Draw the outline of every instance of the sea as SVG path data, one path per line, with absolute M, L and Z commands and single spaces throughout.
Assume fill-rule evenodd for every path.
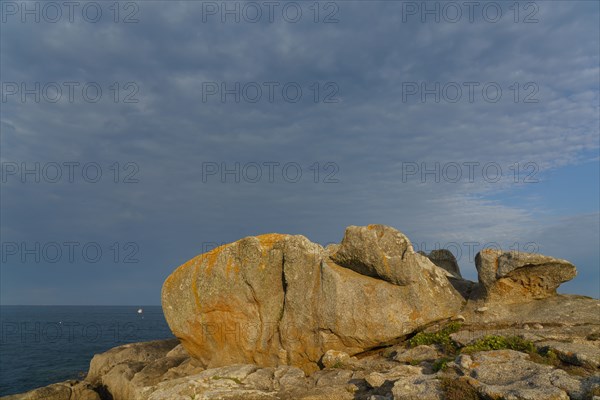
M 126 343 L 172 338 L 173 336 L 166 322 L 160 306 L 0 306 L 0 396 L 19 393 L 69 379 L 82 379 L 86 373 L 93 355 Z

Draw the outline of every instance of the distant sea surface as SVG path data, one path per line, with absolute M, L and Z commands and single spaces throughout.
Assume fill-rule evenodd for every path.
M 69 379 L 81 379 L 88 369 L 93 355 L 122 344 L 170 338 L 174 337 L 165 321 L 161 306 L 0 306 L 0 396 L 18 393 Z M 140 308 L 144 311 L 138 314 Z

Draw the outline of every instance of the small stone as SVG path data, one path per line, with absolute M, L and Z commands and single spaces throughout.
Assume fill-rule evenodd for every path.
M 454 321 L 458 321 L 463 322 L 466 320 L 464 316 L 459 314 L 460 315 L 458 315 L 451 319 Z
M 542 325 L 538 323 L 537 323 L 533 325 L 533 328 L 537 330 L 540 330 L 544 328 L 543 325 Z
M 352 384 L 346 385 L 346 390 L 350 393 L 356 393 L 359 389 L 356 385 Z
M 434 347 L 426 345 L 420 345 L 415 347 L 398 354 L 394 358 L 394 360 L 400 362 L 414 363 L 418 363 L 422 361 L 435 360 L 441 357 L 441 354 Z
M 321 360 L 322 363 L 325 368 L 338 368 L 342 366 L 350 360 L 350 356 L 346 353 L 342 351 L 332 350 L 328 350 L 323 356 Z
M 386 379 L 385 378 L 382 374 L 377 372 L 373 372 L 365 377 L 365 381 L 369 384 L 369 386 L 373 388 L 377 388 L 381 386 L 385 383 Z
M 469 355 L 463 354 L 456 358 L 455 363 L 464 369 L 468 369 L 472 366 L 473 362 L 472 358 Z
M 524 324 L 523 327 L 524 330 L 530 330 L 530 328 L 528 324 Z
M 481 313 L 483 313 L 488 310 L 488 307 L 480 307 L 478 308 L 474 311 Z

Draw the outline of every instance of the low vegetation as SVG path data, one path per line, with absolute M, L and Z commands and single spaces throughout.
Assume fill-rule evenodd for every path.
M 444 351 L 451 354 L 455 353 L 458 347 L 454 341 L 450 337 L 451 334 L 459 331 L 462 326 L 463 325 L 457 322 L 453 322 L 436 332 L 420 332 L 407 341 L 410 347 L 415 347 L 421 345 L 438 345 L 442 347 Z
M 468 354 L 481 351 L 502 350 L 513 350 L 528 353 L 537 353 L 536 349 L 533 342 L 514 336 L 508 337 L 493 335 L 488 335 L 476 341 L 473 344 L 463 347 L 460 352 Z
M 460 330 L 462 326 L 460 323 L 452 322 L 436 332 L 419 332 L 407 341 L 408 347 L 415 347 L 421 345 L 432 345 L 437 347 L 443 351 L 444 357 L 440 358 L 434 362 L 432 367 L 435 372 L 445 369 L 450 361 L 458 354 L 470 354 L 481 351 L 504 350 L 512 350 L 527 353 L 532 361 L 541 364 L 549 365 L 566 370 L 571 375 L 585 375 L 585 368 L 573 366 L 564 363 L 560 360 L 556 353 L 550 349 L 544 349 L 538 350 L 532 341 L 526 340 L 520 337 L 514 336 L 487 335 L 466 346 L 462 346 L 452 340 L 450 335 Z
M 463 379 L 449 378 L 441 378 L 441 387 L 444 394 L 444 398 L 447 400 L 480 400 L 481 398 L 475 388 L 474 388 L 467 382 Z
M 453 359 L 444 357 L 439 359 L 434 362 L 432 368 L 434 372 L 437 372 L 441 370 L 445 370 L 447 366 L 448 362 L 453 361 L 451 360 Z

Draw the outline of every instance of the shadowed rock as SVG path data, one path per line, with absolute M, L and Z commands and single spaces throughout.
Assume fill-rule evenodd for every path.
M 456 278 L 463 279 L 456 259 L 454 255 L 449 250 L 445 249 L 438 249 L 430 252 L 427 256 L 435 265 L 447 271 L 451 274 Z

